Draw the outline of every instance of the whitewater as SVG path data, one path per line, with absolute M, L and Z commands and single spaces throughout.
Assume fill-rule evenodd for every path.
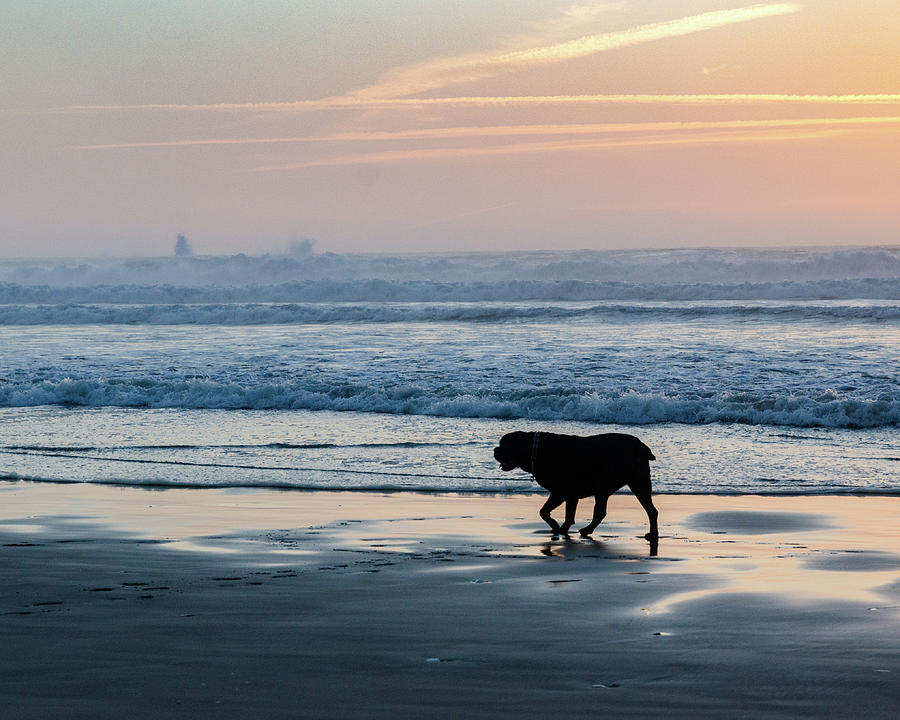
M 260 256 L 6 261 L 0 269 L 0 479 L 175 486 L 265 487 L 472 492 L 532 492 L 530 478 L 500 473 L 489 452 L 499 435 L 513 428 L 585 433 L 620 431 L 636 433 L 654 449 L 656 491 L 732 493 L 898 493 L 900 408 L 900 249 L 879 247 L 772 250 L 731 249 L 435 255 L 346 255 L 303 253 Z

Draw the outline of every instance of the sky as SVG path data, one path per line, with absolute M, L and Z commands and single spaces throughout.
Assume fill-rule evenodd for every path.
M 309 238 L 318 252 L 531 250 L 535 249 L 900 244 L 900 4 L 895 0 L 810 0 L 754 3 L 740 0 L 636 0 L 574 3 L 551 0 L 154 0 L 3 0 L 0 20 L 0 257 L 170 254 L 180 231 L 201 254 L 269 253 Z

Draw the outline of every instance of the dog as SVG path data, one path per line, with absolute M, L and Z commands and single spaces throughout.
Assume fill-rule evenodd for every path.
M 627 484 L 648 515 L 651 530 L 644 537 L 652 542 L 658 538 L 658 512 L 652 501 L 649 461 L 656 459 L 651 450 L 635 436 L 617 433 L 606 433 L 586 437 L 545 432 L 517 432 L 506 433 L 492 452 L 503 471 L 510 471 L 517 467 L 532 474 L 538 483 L 551 493 L 539 513 L 555 534 L 566 534 L 574 523 L 578 499 L 594 496 L 595 500 L 592 521 L 578 532 L 584 537 L 590 536 L 605 516 L 608 497 Z M 565 522 L 561 525 L 551 516 L 551 512 L 565 502 Z

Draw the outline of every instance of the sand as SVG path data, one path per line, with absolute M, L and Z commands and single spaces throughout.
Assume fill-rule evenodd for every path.
M 646 516 L 627 493 L 612 498 L 609 515 L 592 540 L 551 538 L 536 515 L 541 496 L 494 497 L 245 490 L 150 490 L 96 485 L 58 485 L 0 482 L 0 706 L 3 718 L 275 718 L 786 717 L 896 718 L 900 686 L 900 498 L 658 496 L 662 533 L 656 554 L 644 538 Z

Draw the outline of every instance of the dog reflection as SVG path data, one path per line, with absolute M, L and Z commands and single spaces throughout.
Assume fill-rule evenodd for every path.
M 594 558 L 603 557 L 614 557 L 607 552 L 607 547 L 604 543 L 593 538 L 584 538 L 576 541 L 566 534 L 561 540 L 558 535 L 541 545 L 540 554 L 549 557 L 573 559 L 575 557 L 590 557 Z M 649 540 L 649 550 L 648 557 L 657 557 L 659 550 L 658 539 L 654 538 Z

